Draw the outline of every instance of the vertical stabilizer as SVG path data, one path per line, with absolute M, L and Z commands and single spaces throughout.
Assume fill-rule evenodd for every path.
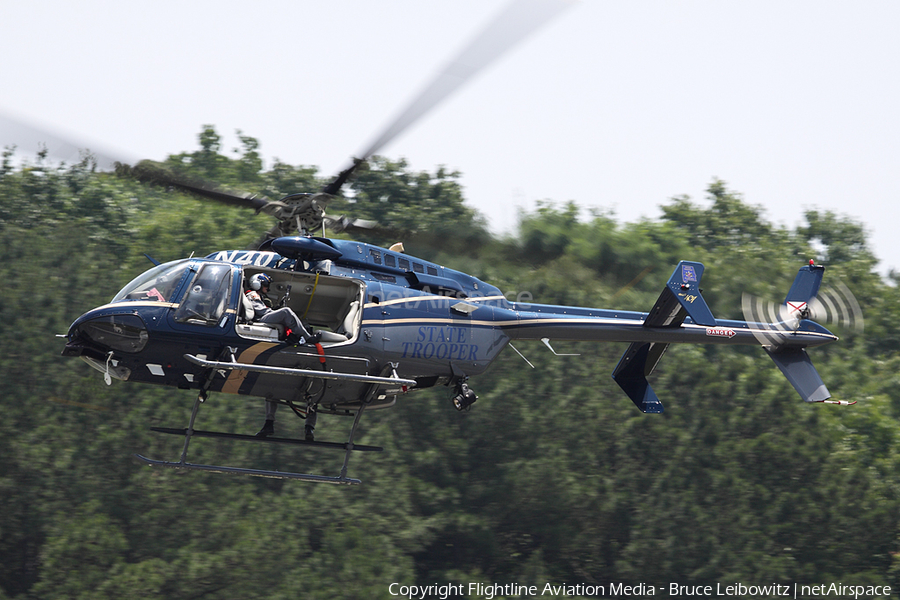
M 773 352 L 768 352 L 775 363 L 805 402 L 823 402 L 832 397 L 808 356 L 805 349 L 795 347 Z
M 824 273 L 825 265 L 817 265 L 810 261 L 810 264 L 800 268 L 796 277 L 785 299 L 785 304 L 789 306 L 804 305 L 811 301 L 818 293 Z

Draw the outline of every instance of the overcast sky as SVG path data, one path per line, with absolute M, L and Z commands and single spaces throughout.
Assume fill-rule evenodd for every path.
M 513 230 L 518 208 L 530 209 L 539 198 L 613 210 L 620 222 L 661 215 L 659 205 L 682 193 L 703 202 L 707 185 L 718 177 L 752 204 L 764 205 L 768 219 L 791 227 L 801 223 L 804 208 L 829 209 L 865 222 L 882 271 L 900 267 L 900 236 L 893 232 L 900 216 L 900 34 L 900 3 L 894 1 L 836 2 L 829 0 L 737 3 L 718 0 L 613 2 L 584 0 L 567 9 L 380 152 L 392 158 L 405 157 L 414 169 L 433 170 L 440 164 L 460 171 L 468 202 L 486 214 L 494 232 Z M 0 38 L 5 54 L 0 64 L 0 111 L 70 135 L 95 148 L 118 149 L 124 156 L 160 159 L 170 153 L 195 150 L 201 124 L 214 123 L 230 149 L 238 145 L 235 128 L 259 139 L 268 166 L 275 157 L 287 163 L 319 166 L 324 174 L 334 174 L 365 146 L 454 54 L 508 3 L 504 0 L 166 1 L 3 2 L 0 6 Z

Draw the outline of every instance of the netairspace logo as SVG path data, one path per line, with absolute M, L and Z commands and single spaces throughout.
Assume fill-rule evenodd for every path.
M 658 586 L 642 583 L 631 585 L 620 583 L 594 585 L 565 583 L 559 584 L 546 583 L 542 586 L 532 585 L 470 583 L 465 584 L 439 583 L 424 586 L 390 583 L 389 593 L 393 596 L 419 600 L 435 598 L 442 600 L 452 597 L 464 596 L 489 600 L 504 598 L 537 596 L 552 597 L 644 597 L 659 596 L 680 598 L 693 596 L 704 597 L 758 597 L 771 598 L 784 597 L 793 599 L 815 597 L 854 598 L 889 597 L 893 594 L 890 586 L 856 585 L 846 585 L 838 583 L 808 585 L 795 583 L 789 585 L 775 583 L 760 585 L 746 585 L 742 583 L 706 585 L 686 585 L 671 583 L 667 586 Z

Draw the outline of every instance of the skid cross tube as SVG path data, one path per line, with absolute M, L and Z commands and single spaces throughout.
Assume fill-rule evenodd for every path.
M 350 431 L 343 463 L 340 473 L 340 479 L 345 478 L 351 453 L 354 449 L 353 439 L 364 409 L 371 403 L 379 389 L 379 385 L 373 383 L 369 387 L 355 416 L 353 424 Z M 396 371 L 400 363 L 389 363 L 382 368 L 381 378 L 391 372 L 390 380 L 394 381 L 399 379 Z

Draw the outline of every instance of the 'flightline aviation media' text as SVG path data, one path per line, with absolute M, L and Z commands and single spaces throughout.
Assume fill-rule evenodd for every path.
M 550 597 L 580 596 L 585 597 L 648 597 L 652 596 L 681 597 L 744 597 L 829 598 L 855 598 L 888 597 L 892 595 L 891 586 L 849 585 L 841 583 L 815 584 L 783 584 L 773 583 L 758 585 L 748 585 L 744 583 L 700 585 L 686 585 L 673 583 L 663 586 L 642 583 L 630 585 L 621 583 L 603 584 L 557 584 L 547 583 L 543 585 L 497 584 L 471 583 L 453 584 L 410 585 L 391 583 L 388 590 L 391 595 L 411 599 L 438 598 L 442 600 L 458 596 L 476 597 L 491 600 L 498 598 L 541 596 Z

